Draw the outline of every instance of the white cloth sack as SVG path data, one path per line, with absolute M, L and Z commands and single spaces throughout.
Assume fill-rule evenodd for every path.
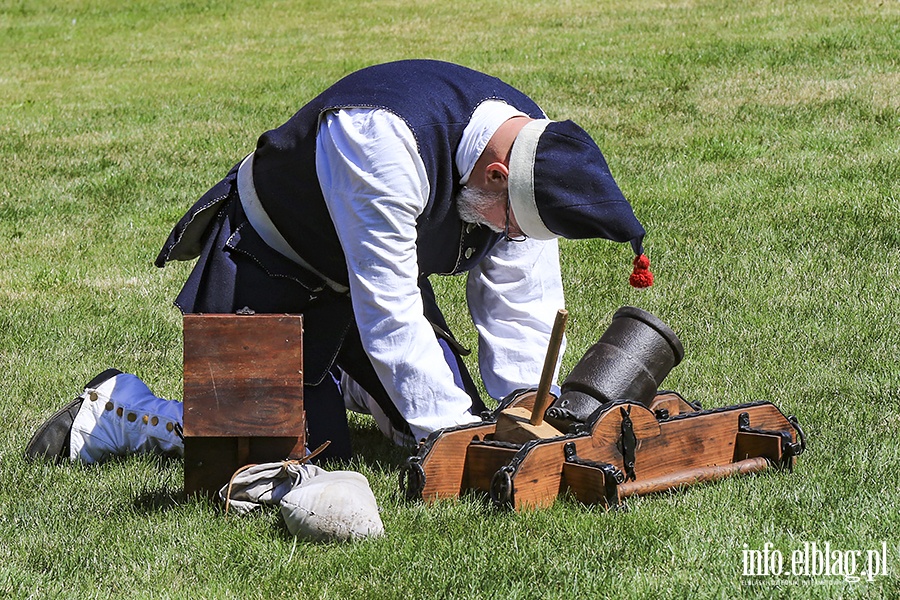
M 366 478 L 358 472 L 344 471 L 330 472 L 311 464 L 292 461 L 254 465 L 236 473 L 231 482 L 219 490 L 219 496 L 226 504 L 226 510 L 233 509 L 241 515 L 264 505 L 280 505 L 283 518 L 291 534 L 306 539 L 317 541 L 342 541 L 382 535 L 384 531 L 376 500 Z
M 381 536 L 384 531 L 376 500 L 366 478 L 361 473 L 349 471 L 321 472 L 322 473 L 303 482 L 284 495 L 281 501 L 281 513 L 290 532 L 296 536 L 319 541 L 344 541 Z

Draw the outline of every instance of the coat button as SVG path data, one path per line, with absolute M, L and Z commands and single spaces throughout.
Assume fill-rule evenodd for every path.
M 474 248 L 470 248 L 472 247 L 466 249 L 464 254 L 466 259 L 470 259 L 474 253 Z
M 93 402 L 97 400 L 98 398 L 99 397 L 97 392 L 95 391 L 91 391 L 89 394 L 90 401 Z

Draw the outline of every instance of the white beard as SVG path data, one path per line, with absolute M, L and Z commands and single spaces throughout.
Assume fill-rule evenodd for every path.
M 476 188 L 472 188 L 464 186 L 457 195 L 456 202 L 459 216 L 465 222 L 484 226 L 497 233 L 502 233 L 503 229 L 488 221 L 484 216 L 484 212 L 496 203 L 507 201 L 506 192 L 489 192 Z

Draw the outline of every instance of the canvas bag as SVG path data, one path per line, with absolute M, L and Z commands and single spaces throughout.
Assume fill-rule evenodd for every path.
M 376 500 L 367 480 L 362 474 L 351 471 L 328 471 L 302 461 L 281 461 L 247 466 L 237 471 L 227 485 L 220 489 L 219 496 L 225 503 L 227 512 L 232 509 L 239 514 L 244 514 L 262 506 L 279 506 L 286 525 L 292 535 L 316 541 L 342 541 L 380 536 L 384 531 Z

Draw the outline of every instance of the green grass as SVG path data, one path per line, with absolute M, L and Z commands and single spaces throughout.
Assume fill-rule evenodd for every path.
M 807 598 L 900 597 L 900 283 L 900 6 L 896 0 L 844 2 L 621 2 L 578 0 L 516 3 L 419 1 L 140 2 L 0 0 L 0 405 L 0 596 L 118 598 L 463 598 L 744 597 Z M 359 455 L 350 466 L 370 477 L 388 533 L 383 539 L 348 545 L 308 544 L 284 534 L 274 510 L 241 519 L 222 515 L 214 505 L 182 497 L 182 463 L 141 456 L 92 468 L 26 464 L 20 456 L 33 428 L 100 370 L 110 365 L 139 374 L 160 396 L 181 396 L 181 317 L 170 304 L 191 265 L 155 269 L 151 263 L 171 226 L 189 205 L 254 145 L 257 134 L 280 123 L 335 78 L 368 64 L 411 56 L 451 60 L 497 75 L 532 95 L 554 119 L 574 118 L 595 137 L 649 233 L 646 242 L 658 283 L 647 292 L 628 289 L 629 250 L 600 240 L 561 243 L 570 322 L 565 374 L 604 330 L 617 306 L 630 303 L 652 311 L 676 329 L 687 355 L 664 384 L 709 407 L 767 399 L 802 420 L 810 445 L 793 474 L 768 473 L 631 501 L 629 511 L 610 514 L 563 499 L 550 509 L 519 514 L 495 512 L 479 497 L 427 506 L 398 499 L 397 468 L 408 454 L 384 441 L 367 418 L 352 421 Z M 771 544 L 786 554 L 808 541 L 861 551 L 889 543 L 889 574 L 871 583 L 797 579 L 750 582 L 741 576 L 741 550 Z M 464 312 L 462 278 L 435 281 L 455 331 L 471 346 L 475 336 Z

